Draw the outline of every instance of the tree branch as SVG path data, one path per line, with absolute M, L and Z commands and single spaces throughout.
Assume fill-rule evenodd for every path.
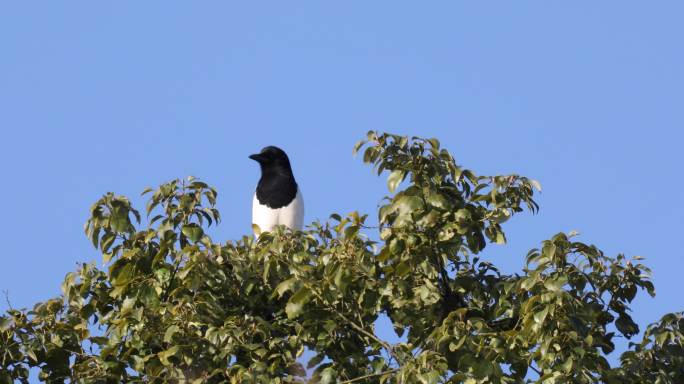
M 330 310 L 353 328 L 364 335 L 374 340 L 379 343 L 382 347 L 386 349 L 390 356 L 392 357 L 401 365 L 402 362 L 395 353 L 391 345 L 388 343 L 382 340 L 375 335 L 354 322 L 347 317 L 336 309 L 328 305 L 328 309 Z M 325 304 L 325 301 L 318 293 L 312 290 L 315 296 Z

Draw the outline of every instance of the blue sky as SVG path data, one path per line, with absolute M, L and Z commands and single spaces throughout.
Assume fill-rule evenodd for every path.
M 173 3 L 159 1 L 102 3 L 76 2 L 4 2 L 0 7 L 0 161 L 4 186 L 0 191 L 4 219 L 0 221 L 0 290 L 8 290 L 13 307 L 24 307 L 58 294 L 62 278 L 81 261 L 101 260 L 82 233 L 90 205 L 108 190 L 130 196 L 142 207 L 141 190 L 177 177 L 195 175 L 217 187 L 224 221 L 213 233 L 215 241 L 233 239 L 250 232 L 251 195 L 259 175 L 257 165 L 246 157 L 266 145 L 277 145 L 288 151 L 306 199 L 306 221 L 355 210 L 372 214 L 386 191 L 385 182 L 350 154 L 353 144 L 370 129 L 439 138 L 461 164 L 481 174 L 519 173 L 541 181 L 540 214 L 522 214 L 507 224 L 509 245 L 488 247 L 485 255 L 510 273 L 520 269 L 526 251 L 557 232 L 578 230 L 583 241 L 597 244 L 609 254 L 643 255 L 654 272 L 657 298 L 640 295 L 634 303 L 635 317 L 642 326 L 671 311 L 684 310 L 681 288 L 684 208 L 681 150 L 684 137 L 684 51 L 682 47 L 684 3 L 676 1 L 528 2 L 445 2 L 418 3 L 381 1 L 233 3 L 216 1 Z

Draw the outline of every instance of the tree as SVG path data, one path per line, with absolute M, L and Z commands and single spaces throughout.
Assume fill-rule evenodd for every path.
M 65 277 L 61 296 L 38 304 L 30 311 L 10 310 L 0 318 L 0 382 L 27 381 L 29 367 L 38 367 L 41 379 L 50 382 L 127 382 L 338 383 L 515 383 L 532 382 L 559 383 L 684 382 L 683 314 L 666 314 L 659 323 L 649 326 L 642 340 L 621 356 L 621 366 L 611 366 L 605 357 L 613 351 L 616 333 L 631 339 L 640 330 L 629 314 L 629 304 L 640 289 L 654 296 L 654 287 L 640 258 L 608 257 L 598 247 L 577 241 L 572 234 L 558 233 L 527 254 L 522 274 L 507 275 L 479 256 L 489 243 L 505 244 L 503 225 L 513 214 L 539 209 L 532 196 L 539 183 L 519 175 L 481 176 L 459 166 L 436 139 L 411 138 L 371 132 L 354 147 L 379 174 L 387 170 L 390 195 L 378 210 L 379 228 L 368 227 L 365 215 L 354 212 L 344 217 L 334 213 L 326 223 L 314 223 L 301 233 L 278 227 L 274 232 L 222 243 L 213 242 L 204 229 L 219 222 L 215 190 L 197 179 L 175 180 L 148 191 L 147 226 L 140 227 L 141 216 L 127 198 L 108 193 L 94 204 L 84 232 L 102 253 L 106 270 L 87 263 Z M 391 344 L 377 336 L 373 325 L 382 314 L 389 317 L 397 333 L 407 341 Z M 316 355 L 308 361 L 309 380 L 300 357 L 306 347 Z M 366 234 L 379 231 L 379 242 Z

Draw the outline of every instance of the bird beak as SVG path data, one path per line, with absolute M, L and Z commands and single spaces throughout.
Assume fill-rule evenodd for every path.
M 262 161 L 263 157 L 261 154 L 253 154 L 249 156 L 249 158 L 256 161 L 260 163 Z

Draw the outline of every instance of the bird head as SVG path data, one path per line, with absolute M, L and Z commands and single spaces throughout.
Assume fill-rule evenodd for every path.
M 273 146 L 268 146 L 263 148 L 260 153 L 251 155 L 248 157 L 256 161 L 260 164 L 262 171 L 267 170 L 282 170 L 291 172 L 291 169 L 289 159 L 286 153 L 280 148 Z

